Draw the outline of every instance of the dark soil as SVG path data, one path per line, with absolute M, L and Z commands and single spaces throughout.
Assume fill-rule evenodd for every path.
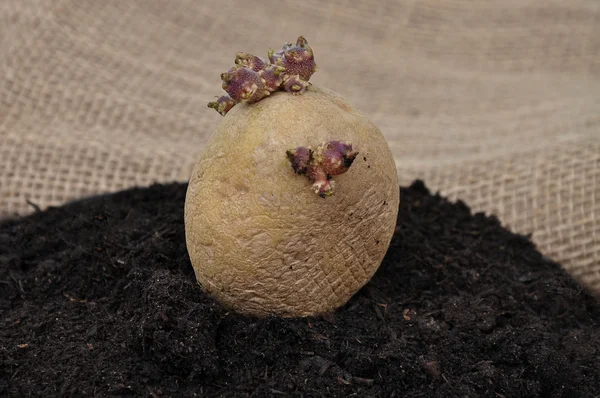
M 467 206 L 430 194 L 420 181 L 403 190 L 398 227 L 386 258 L 374 279 L 343 308 L 329 316 L 306 319 L 254 319 L 226 311 L 197 287 L 186 251 L 184 237 L 183 208 L 186 186 L 177 184 L 125 191 L 114 195 L 82 201 L 0 224 L 0 396 L 242 396 L 472 397 L 600 397 L 600 306 L 557 265 L 540 255 L 528 238 L 510 233 L 493 217 L 471 213 Z

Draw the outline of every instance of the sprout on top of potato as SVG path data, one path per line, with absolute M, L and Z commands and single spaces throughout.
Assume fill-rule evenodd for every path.
M 227 72 L 221 74 L 222 87 L 228 94 L 208 103 L 208 107 L 213 108 L 224 116 L 235 104 L 240 102 L 249 104 L 257 102 L 276 91 L 283 90 L 293 94 L 302 94 L 310 84 L 309 79 L 316 70 L 313 52 L 305 38 L 301 36 L 297 39 L 296 44 L 286 43 L 281 50 L 277 51 L 270 49 L 268 53 L 269 62 L 264 60 L 257 56 L 243 52 L 237 53 L 234 66 Z
M 337 93 L 310 84 L 309 79 L 316 69 L 313 52 L 304 37 L 299 37 L 296 44 L 286 43 L 280 51 L 269 50 L 267 60 L 242 52 L 237 54 L 235 66 L 221 76 L 226 94 L 207 105 L 225 116 L 206 146 L 190 177 L 185 207 L 186 242 L 196 276 L 203 289 L 231 308 L 250 315 L 307 316 L 331 311 L 343 305 L 370 279 L 381 263 L 392 237 L 398 212 L 399 190 L 396 168 L 392 154 L 381 132 L 365 117 Z

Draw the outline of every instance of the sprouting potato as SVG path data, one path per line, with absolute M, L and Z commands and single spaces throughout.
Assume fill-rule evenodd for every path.
M 305 39 L 300 37 L 295 47 L 289 43 L 280 52 L 269 51 L 269 57 L 280 69 L 280 86 L 257 100 L 243 101 L 257 97 L 251 85 L 238 81 L 236 87 L 251 88 L 242 95 L 233 91 L 224 101 L 208 104 L 225 116 L 209 141 L 193 171 L 189 184 L 185 206 L 186 243 L 197 279 L 204 290 L 232 309 L 249 315 L 308 316 L 332 311 L 346 303 L 374 274 L 386 253 L 395 228 L 399 202 L 399 190 L 396 167 L 390 150 L 381 132 L 365 117 L 338 94 L 308 83 L 307 67 L 294 65 L 296 74 L 288 76 L 285 71 L 294 69 L 285 63 L 286 51 L 296 51 L 294 60 L 301 62 L 297 47 L 310 54 L 308 65 L 314 71 L 314 57 Z M 242 52 L 236 60 L 239 67 L 253 70 L 273 69 L 272 64 Z M 302 80 L 300 89 L 292 86 Z

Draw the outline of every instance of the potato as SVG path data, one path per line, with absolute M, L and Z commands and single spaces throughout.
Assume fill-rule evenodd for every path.
M 186 243 L 196 276 L 203 289 L 228 307 L 242 313 L 259 316 L 274 315 L 288 317 L 308 316 L 332 311 L 346 303 L 373 275 L 383 259 L 395 229 L 399 200 L 399 190 L 396 167 L 390 150 L 381 132 L 368 120 L 337 93 L 312 85 L 301 96 L 279 91 L 253 104 L 240 103 L 228 112 L 210 139 L 193 171 L 189 184 L 185 206 Z M 322 197 L 316 194 L 308 177 L 294 173 L 286 152 L 297 147 L 316 147 L 331 140 L 349 141 L 358 154 L 345 174 L 336 175 L 333 195 Z

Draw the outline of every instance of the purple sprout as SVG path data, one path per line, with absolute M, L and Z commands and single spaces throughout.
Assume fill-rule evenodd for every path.
M 271 49 L 268 53 L 269 62 L 259 57 L 248 53 L 241 52 L 236 54 L 235 66 L 220 76 L 223 82 L 222 86 L 229 96 L 220 97 L 217 101 L 208 102 L 208 107 L 213 108 L 224 116 L 235 104 L 240 102 L 249 104 L 257 102 L 276 91 L 282 90 L 296 95 L 303 94 L 310 85 L 309 80 L 316 69 L 313 52 L 305 38 L 301 35 L 297 40 L 296 44 L 286 43 L 281 50 L 277 51 Z
M 276 52 L 270 48 L 268 55 L 269 59 L 272 64 L 284 67 L 286 70 L 286 74 L 291 77 L 296 76 L 307 82 L 316 70 L 316 64 L 314 60 L 314 55 L 312 50 L 308 45 L 307 40 L 301 35 L 294 46 L 292 43 L 286 43 L 282 49 Z
M 268 63 L 260 58 L 248 53 L 240 52 L 236 54 L 235 64 L 252 70 L 258 72 L 263 69 Z
M 358 151 L 353 150 L 351 143 L 343 141 L 330 141 L 321 145 L 314 150 L 309 147 L 299 147 L 287 151 L 286 154 L 290 162 L 295 173 L 301 175 L 306 175 L 311 183 L 316 194 L 323 198 L 333 195 L 335 186 L 335 182 L 332 179 L 333 176 L 345 173 L 349 168 L 358 154 Z
M 220 97 L 215 101 L 208 102 L 208 107 L 217 110 L 223 117 L 237 102 L 227 95 L 225 95 Z
M 221 77 L 223 82 L 222 87 L 228 93 L 231 98 L 237 102 L 254 103 L 259 101 L 266 96 L 270 94 L 266 87 L 264 80 L 261 78 L 259 73 L 251 69 L 239 66 L 231 68 L 228 72 L 222 74 Z
M 288 79 L 284 81 L 283 87 L 286 92 L 296 95 L 299 95 L 304 93 L 310 84 L 306 81 L 302 80 L 298 75 L 293 75 L 295 76 L 288 77 Z

